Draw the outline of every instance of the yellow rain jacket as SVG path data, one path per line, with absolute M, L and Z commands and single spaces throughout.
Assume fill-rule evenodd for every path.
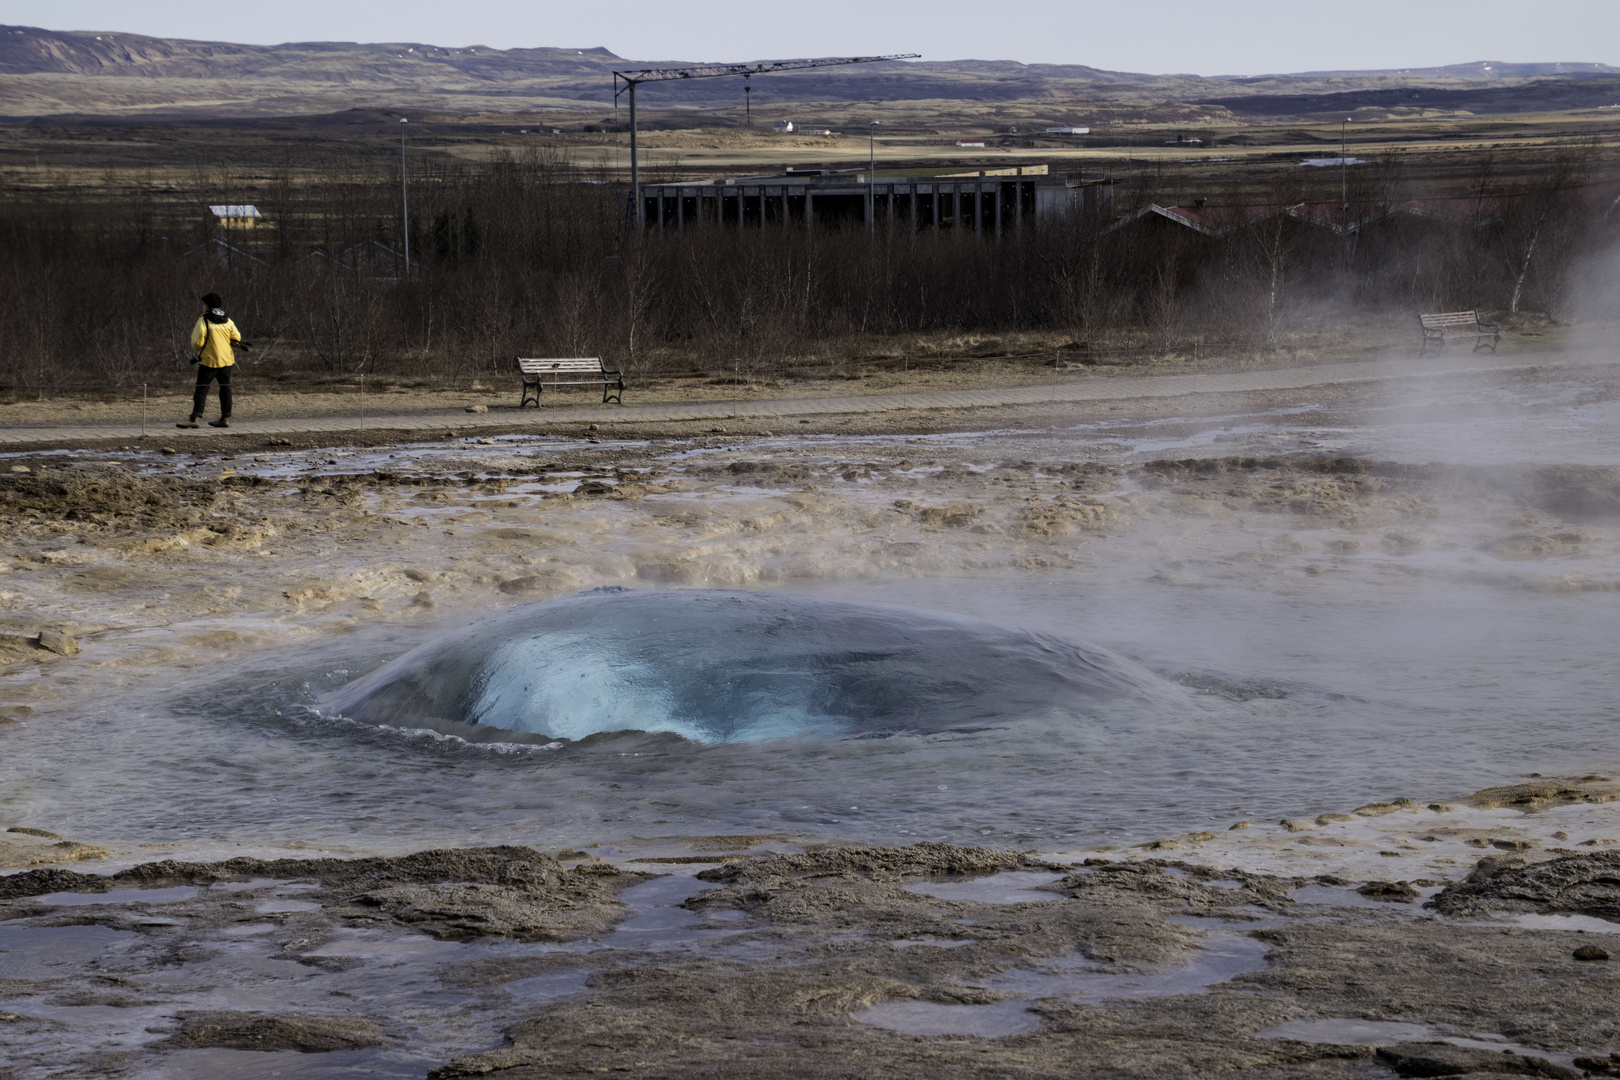
M 234 354 L 232 344 L 243 340 L 233 321 L 228 318 L 222 323 L 210 323 L 205 315 L 198 319 L 193 329 L 190 340 L 191 346 L 198 354 L 200 365 L 217 369 L 234 365 Z

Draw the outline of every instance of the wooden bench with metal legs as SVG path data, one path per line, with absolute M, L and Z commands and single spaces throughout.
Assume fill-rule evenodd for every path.
M 601 385 L 603 389 L 603 404 L 612 401 L 622 404 L 622 393 L 626 386 L 623 371 L 607 369 L 602 357 L 553 359 L 516 357 L 522 388 L 520 408 L 532 402 L 539 409 L 543 390 L 548 384 L 552 389 L 565 385 Z
M 1476 342 L 1472 351 L 1477 352 L 1487 347 L 1494 353 L 1501 336 L 1498 324 L 1486 324 L 1481 321 L 1477 311 L 1461 311 L 1448 313 L 1419 314 L 1423 335 L 1423 345 L 1419 356 L 1424 356 L 1432 343 L 1437 350 L 1444 347 L 1446 334 L 1454 332 L 1461 336 L 1476 335 Z

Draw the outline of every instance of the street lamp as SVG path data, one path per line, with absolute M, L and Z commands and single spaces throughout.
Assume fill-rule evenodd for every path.
M 402 216 L 404 267 L 406 278 L 410 273 L 410 255 L 408 205 L 408 194 L 406 180 L 405 134 L 405 124 L 409 121 L 402 117 L 399 122 L 400 128 L 401 181 L 402 195 Z
M 875 228 L 875 209 L 876 205 L 875 184 L 876 180 L 875 163 L 875 132 L 881 122 L 874 120 L 869 123 L 869 148 L 868 225 L 869 229 Z

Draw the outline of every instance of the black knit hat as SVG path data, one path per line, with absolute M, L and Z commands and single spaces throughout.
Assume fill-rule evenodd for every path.
M 222 299 L 217 293 L 211 292 L 204 295 L 200 298 L 205 307 L 212 308 L 220 308 L 224 305 Z

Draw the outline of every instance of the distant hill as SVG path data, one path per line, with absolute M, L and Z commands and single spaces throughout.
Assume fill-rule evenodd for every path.
M 625 60 L 604 48 L 454 49 L 417 43 L 375 44 L 312 42 L 263 46 L 0 25 L 0 115 L 11 117 L 173 115 L 263 116 L 324 113 L 353 108 L 409 108 L 471 113 L 610 108 L 613 70 L 690 63 L 676 60 Z M 1157 99 L 1205 104 L 1239 113 L 1283 115 L 1362 107 L 1393 108 L 1437 92 L 1434 107 L 1491 111 L 1606 105 L 1619 69 L 1599 64 L 1510 64 L 1492 61 L 1425 69 L 1215 78 L 1114 72 L 1080 65 L 1023 64 L 1013 61 L 956 60 L 873 64 L 753 79 L 755 103 L 909 101 L 1082 103 Z M 741 104 L 736 79 L 661 84 L 642 100 L 651 108 L 724 108 Z

